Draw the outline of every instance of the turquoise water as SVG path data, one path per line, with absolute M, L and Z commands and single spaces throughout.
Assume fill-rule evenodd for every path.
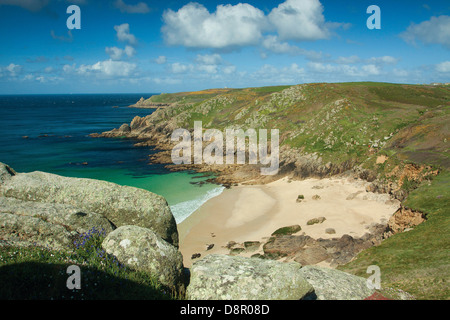
M 188 216 L 207 200 L 221 193 L 224 188 L 210 183 L 197 184 L 209 178 L 192 172 L 170 172 L 161 165 L 149 163 L 148 156 L 156 151 L 150 147 L 134 147 L 135 140 L 124 139 L 90 138 L 89 133 L 106 131 L 118 127 L 123 123 L 130 123 L 135 116 L 145 116 L 152 113 L 154 109 L 135 109 L 126 107 L 136 102 L 142 97 L 147 98 L 152 94 L 110 94 L 106 95 L 40 95 L 0 96 L 0 162 L 6 163 L 19 172 L 43 171 L 70 177 L 89 178 L 113 182 L 118 184 L 142 188 L 161 195 L 166 198 L 178 223 Z

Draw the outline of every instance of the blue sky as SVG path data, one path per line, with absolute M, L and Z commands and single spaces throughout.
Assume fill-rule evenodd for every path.
M 396 1 L 374 0 L 341 0 L 219 1 L 205 0 L 191 1 L 121 0 L 102 1 L 86 0 L 0 0 L 0 94 L 69 93 L 137 93 L 176 92 L 228 87 L 235 88 L 319 82 L 376 81 L 414 83 L 450 82 L 450 2 L 439 0 L 400 0 Z M 81 29 L 68 30 L 66 23 L 70 15 L 66 13 L 67 6 L 77 4 L 81 10 Z M 368 30 L 366 21 L 372 15 L 365 12 L 370 5 L 377 5 L 381 10 L 381 29 Z

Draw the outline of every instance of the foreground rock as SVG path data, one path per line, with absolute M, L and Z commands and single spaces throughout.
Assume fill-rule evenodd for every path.
M 5 164 L 0 163 L 0 196 L 26 201 L 70 205 L 86 212 L 94 212 L 102 215 L 118 227 L 126 225 L 135 225 L 151 229 L 162 238 L 172 244 L 178 247 L 178 234 L 175 220 L 166 201 L 163 197 L 142 189 L 118 185 L 110 182 L 88 179 L 62 177 L 57 175 L 43 172 L 17 173 Z
M 300 273 L 314 288 L 314 294 L 309 296 L 310 299 L 325 300 L 362 300 L 372 295 L 375 291 L 367 286 L 366 279 L 349 274 L 338 270 L 312 266 L 306 266 L 300 269 Z
M 194 300 L 296 300 L 301 299 L 313 292 L 313 288 L 303 277 L 301 272 L 301 265 L 297 263 L 286 263 L 269 260 L 222 255 L 209 255 L 204 258 L 194 263 L 190 271 L 191 273 L 190 283 L 186 291 L 187 299 Z
M 107 235 L 102 244 L 106 252 L 113 255 L 122 263 L 130 266 L 138 270 L 149 272 L 157 277 L 160 283 L 171 288 L 180 288 L 183 284 L 183 257 L 177 248 L 165 241 L 151 230 L 149 229 L 136 226 L 122 226 Z
M 87 232 L 91 229 L 103 230 L 107 233 L 112 231 L 113 227 L 109 220 L 99 214 L 91 212 L 84 211 L 70 205 L 60 204 L 52 204 L 27 201 L 23 201 L 13 198 L 0 197 L 0 239 L 5 244 L 21 246 L 25 246 L 31 244 L 58 249 L 66 248 L 70 243 L 71 238 L 76 235 Z

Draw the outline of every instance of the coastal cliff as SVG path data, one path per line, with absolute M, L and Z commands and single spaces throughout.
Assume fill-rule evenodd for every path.
M 342 84 L 308 84 L 292 86 L 257 88 L 208 90 L 197 92 L 159 95 L 139 103 L 165 103 L 166 106 L 157 108 L 153 113 L 145 117 L 135 117 L 131 123 L 103 133 L 93 133 L 91 137 L 124 137 L 137 140 L 135 146 L 152 146 L 160 151 L 148 159 L 153 163 L 164 163 L 171 171 L 191 169 L 201 172 L 210 171 L 217 173 L 215 182 L 228 186 L 238 183 L 267 183 L 288 175 L 295 179 L 314 177 L 322 178 L 351 170 L 361 178 L 374 183 L 380 191 L 384 189 L 402 201 L 412 185 L 420 183 L 432 170 L 435 175 L 437 168 L 449 169 L 450 161 L 447 149 L 449 115 L 448 98 L 450 91 L 448 87 L 401 85 L 378 83 L 346 83 Z M 278 129 L 280 133 L 279 170 L 276 176 L 261 176 L 260 171 L 261 165 L 237 164 L 190 164 L 174 165 L 170 154 L 176 143 L 170 139 L 172 134 L 179 127 L 193 132 L 194 121 L 202 121 L 203 130 L 214 129 L 221 131 L 228 129 Z M 411 166 L 415 166 L 414 174 L 406 176 L 407 183 L 402 185 L 406 172 L 411 171 Z M 203 148 L 209 143 L 203 141 Z M 248 160 L 248 148 L 246 154 Z
M 207 255 L 197 260 L 187 271 L 180 251 L 177 225 L 164 198 L 146 191 L 96 180 L 68 178 L 42 172 L 18 173 L 6 164 L 0 164 L 0 274 L 2 285 L 1 297 L 12 298 L 7 294 L 28 295 L 49 298 L 50 292 L 65 292 L 65 266 L 76 264 L 83 266 L 86 277 L 99 268 L 103 286 L 117 289 L 118 274 L 139 279 L 143 285 L 125 282 L 129 292 L 140 292 L 139 298 L 166 298 L 162 293 L 173 292 L 177 298 L 200 299 L 365 299 L 375 292 L 366 285 L 367 266 L 376 265 L 382 269 L 383 295 L 390 294 L 392 298 L 412 298 L 406 291 L 418 298 L 447 298 L 449 210 L 449 156 L 448 151 L 449 127 L 448 88 L 443 86 L 420 86 L 365 83 L 352 84 L 321 84 L 260 88 L 207 90 L 200 92 L 161 95 L 151 99 L 150 104 L 160 104 L 150 116 L 135 117 L 132 122 L 107 132 L 92 134 L 92 137 L 136 139 L 136 146 L 152 146 L 161 151 L 148 161 L 163 163 L 172 170 L 192 169 L 200 172 L 213 171 L 218 176 L 210 181 L 233 188 L 236 183 L 248 185 L 267 184 L 283 177 L 293 181 L 312 177 L 323 178 L 340 174 L 347 179 L 361 179 L 367 182 L 366 193 L 383 193 L 402 204 L 385 225 L 374 225 L 368 236 L 319 239 L 291 233 L 300 228 L 294 225 L 275 230 L 263 247 L 265 256 L 243 257 L 237 250 L 227 255 Z M 195 121 L 202 121 L 204 129 L 225 130 L 229 128 L 280 129 L 280 166 L 277 176 L 260 176 L 260 165 L 173 164 L 171 158 L 171 135 L 178 127 L 193 131 Z M 35 274 L 36 268 L 44 268 L 60 282 L 54 283 Z M 338 267 L 331 269 L 312 265 L 323 259 L 332 259 Z M 256 245 L 248 239 L 240 249 L 249 250 Z M 325 221 L 318 215 L 308 225 L 319 225 Z M 104 298 L 93 288 L 93 299 Z M 158 283 L 149 296 L 146 287 Z M 21 290 L 24 281 L 34 289 Z M 278 258 L 290 256 L 293 261 L 284 262 Z M 320 196 L 310 200 L 320 202 Z
M 190 169 L 202 172 L 215 172 L 216 178 L 209 180 L 230 187 L 238 183 L 247 184 L 265 184 L 284 177 L 297 180 L 313 177 L 321 178 L 342 174 L 369 182 L 366 192 L 385 193 L 402 202 L 402 206 L 382 231 L 383 237 L 389 239 L 370 249 L 366 249 L 348 265 L 340 268 L 364 274 L 362 265 L 379 258 L 385 260 L 387 270 L 388 278 L 420 296 L 427 294 L 442 297 L 442 287 L 435 288 L 430 284 L 437 279 L 445 278 L 440 269 L 449 262 L 441 252 L 448 242 L 443 238 L 438 236 L 448 225 L 449 200 L 444 191 L 448 186 L 448 170 L 450 166 L 450 158 L 448 152 L 450 115 L 449 103 L 450 89 L 446 86 L 408 85 L 381 83 L 352 83 L 330 84 L 319 83 L 302 85 L 256 88 L 207 90 L 196 92 L 158 95 L 149 99 L 148 103 L 166 103 L 146 117 L 135 117 L 132 122 L 107 132 L 92 134 L 92 137 L 123 138 L 135 139 L 135 147 L 154 146 L 159 152 L 149 158 L 150 162 L 160 162 L 173 171 Z M 175 129 L 182 128 L 193 132 L 195 121 L 201 121 L 204 129 L 216 129 L 222 132 L 228 128 L 237 129 L 278 129 L 280 134 L 279 172 L 274 176 L 260 176 L 260 165 L 172 164 L 171 151 L 175 144 L 170 138 Z M 384 258 L 387 251 L 398 246 L 405 250 L 407 243 L 420 243 L 420 254 L 414 251 L 415 261 L 422 261 L 415 266 L 420 270 L 429 270 L 430 264 L 417 257 L 426 252 L 434 257 L 430 274 L 424 276 L 425 281 L 419 285 L 410 273 L 411 265 L 405 260 Z M 422 241 L 422 232 L 437 233 L 428 241 Z M 427 221 L 411 232 L 414 221 Z M 208 145 L 203 141 L 203 148 Z M 403 242 L 406 237 L 409 242 Z

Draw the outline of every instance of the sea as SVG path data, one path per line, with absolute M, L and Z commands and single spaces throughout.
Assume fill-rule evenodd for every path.
M 126 186 L 141 188 L 164 196 L 170 207 L 177 223 L 181 222 L 208 200 L 220 194 L 225 187 L 205 182 L 210 176 L 189 171 L 173 172 L 166 169 L 164 165 L 151 163 L 148 156 L 157 152 L 153 147 L 134 147 L 135 141 L 130 139 L 92 138 L 89 134 L 102 132 L 117 128 L 124 123 L 130 123 L 135 116 L 145 116 L 151 114 L 155 109 L 139 109 L 127 107 L 137 102 L 141 97 L 148 98 L 153 94 L 86 94 L 46 95 L 0 95 L 0 162 L 6 163 L 17 172 L 43 171 L 68 177 L 87 178 L 103 180 Z

